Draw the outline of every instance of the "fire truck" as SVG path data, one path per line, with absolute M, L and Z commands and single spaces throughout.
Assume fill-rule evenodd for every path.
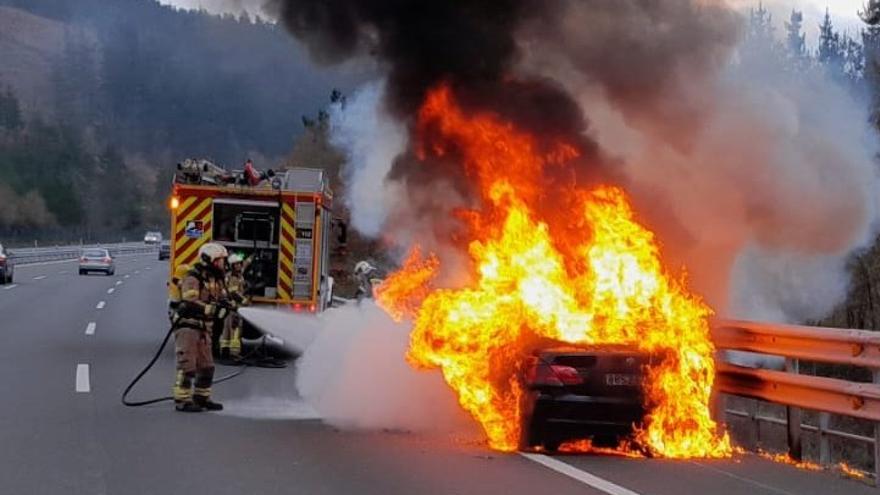
M 199 248 L 207 242 L 216 242 L 226 247 L 230 253 L 239 253 L 252 259 L 245 274 L 253 304 L 286 305 L 297 311 L 317 313 L 327 308 L 332 300 L 332 279 L 329 275 L 329 258 L 332 221 L 332 195 L 325 172 L 319 169 L 295 168 L 277 173 L 264 174 L 252 181 L 243 173 L 229 172 L 205 160 L 188 160 L 177 166 L 170 202 L 172 234 L 170 238 L 171 252 L 171 273 L 180 265 L 190 265 L 197 261 Z

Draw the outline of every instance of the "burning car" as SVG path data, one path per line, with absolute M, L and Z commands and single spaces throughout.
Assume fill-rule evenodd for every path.
M 574 440 L 590 439 L 593 446 L 612 447 L 633 435 L 635 426 L 643 423 L 646 411 L 642 388 L 648 366 L 653 359 L 650 355 L 630 346 L 572 346 L 543 348 L 533 353 L 527 361 L 523 374 L 522 420 L 520 448 L 526 450 L 539 447 L 553 452 L 563 443 Z

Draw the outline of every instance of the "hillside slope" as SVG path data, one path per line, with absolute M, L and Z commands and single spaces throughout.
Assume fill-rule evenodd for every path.
M 51 114 L 53 110 L 51 76 L 53 61 L 63 52 L 66 27 L 63 23 L 38 16 L 16 8 L 0 6 L 0 86 L 11 86 L 26 111 L 37 111 L 44 114 Z

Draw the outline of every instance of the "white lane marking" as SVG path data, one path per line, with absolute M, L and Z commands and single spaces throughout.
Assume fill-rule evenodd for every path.
M 542 454 L 526 453 L 521 452 L 520 455 L 559 473 L 574 479 L 591 487 L 611 495 L 639 495 L 638 493 L 630 490 L 587 472 L 578 469 L 568 464 L 548 456 Z
M 78 364 L 76 370 L 76 383 L 75 388 L 76 392 L 81 393 L 86 393 L 90 392 L 89 365 L 87 364 Z
M 15 288 L 19 285 L 15 284 L 13 284 L 4 287 L 4 290 L 10 290 Z
M 95 333 L 96 327 L 96 323 L 94 322 L 90 322 L 87 326 L 85 331 L 85 335 L 94 335 Z
M 147 271 L 151 270 L 151 267 L 146 267 L 145 270 L 147 270 Z
M 112 287 L 107 290 L 107 294 L 112 294 L 115 290 L 116 289 Z
M 140 273 L 140 270 L 137 270 L 133 273 L 138 274 Z
M 57 272 L 62 275 L 67 274 L 70 272 L 66 270 L 62 270 L 62 271 Z
M 106 303 L 104 302 L 106 301 L 101 301 L 97 303 L 96 308 L 96 309 L 100 309 L 99 310 L 104 308 Z
M 114 284 L 118 286 L 122 284 L 123 283 L 120 279 L 120 281 L 118 281 Z
M 37 276 L 32 279 L 36 280 L 42 280 L 46 278 L 48 276 L 44 275 L 40 275 L 42 276 Z
M 127 274 L 123 277 L 126 279 L 130 278 L 130 276 L 131 275 Z

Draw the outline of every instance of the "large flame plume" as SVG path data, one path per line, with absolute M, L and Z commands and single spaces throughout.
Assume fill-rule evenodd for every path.
M 586 188 L 571 180 L 550 191 L 541 187 L 548 175 L 565 176 L 566 165 L 578 157 L 577 148 L 559 140 L 538 139 L 491 113 L 466 112 L 458 105 L 449 86 L 443 84 L 429 92 L 416 124 L 421 156 L 460 160 L 482 201 L 479 207 L 456 213 L 466 227 L 472 275 L 464 288 L 434 288 L 430 285 L 442 267 L 438 258 L 414 252 L 400 271 L 389 278 L 378 291 L 377 300 L 395 318 L 410 316 L 414 324 L 408 358 L 415 367 L 439 368 L 461 404 L 484 428 L 490 447 L 507 452 L 519 446 L 522 388 L 519 378 L 527 353 L 543 339 L 576 344 L 626 344 L 663 357 L 649 372 L 644 394 L 651 410 L 635 439 L 661 457 L 723 457 L 732 453 L 729 438 L 710 417 L 709 406 L 715 369 L 707 319 L 713 312 L 700 298 L 687 292 L 684 275 L 676 279 L 662 264 L 657 239 L 637 219 L 624 191 L 608 184 Z M 543 207 L 552 198 L 554 205 L 567 205 L 565 212 Z

